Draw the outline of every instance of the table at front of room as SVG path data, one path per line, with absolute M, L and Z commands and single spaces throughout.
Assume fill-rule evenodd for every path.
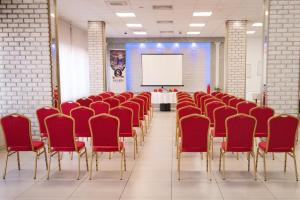
M 171 109 L 171 104 L 176 103 L 176 92 L 151 92 L 152 99 L 151 97 L 152 104 L 160 104 L 160 111 L 170 111 Z

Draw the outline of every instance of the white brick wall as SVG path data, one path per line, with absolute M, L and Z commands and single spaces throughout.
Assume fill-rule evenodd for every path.
M 47 0 L 0 0 L 0 116 L 15 112 L 24 114 L 32 120 L 33 131 L 37 132 L 38 126 L 35 114 L 35 110 L 40 106 L 51 105 L 51 73 L 50 60 L 49 37 L 48 14 L 48 4 Z
M 225 39 L 226 47 L 226 78 L 225 76 L 226 84 L 226 91 L 229 93 L 242 98 L 245 98 L 246 78 L 246 35 L 247 21 L 243 20 L 230 20 L 226 22 L 226 35 Z
M 91 22 L 88 22 L 88 43 L 89 65 L 89 70 L 90 78 L 89 76 L 90 84 L 90 93 L 92 94 L 96 94 L 101 92 L 106 89 L 105 88 L 104 77 L 105 56 L 106 48 L 105 50 L 106 44 L 105 27 L 105 23 L 101 21 L 95 21 Z
M 267 58 L 267 104 L 275 109 L 276 113 L 287 113 L 296 115 L 298 112 L 299 72 L 300 50 L 300 0 L 269 0 L 269 31 L 268 36 L 269 40 Z

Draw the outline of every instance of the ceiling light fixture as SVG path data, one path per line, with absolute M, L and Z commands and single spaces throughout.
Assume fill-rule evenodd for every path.
M 262 27 L 263 25 L 264 24 L 260 22 L 256 22 L 251 25 L 254 27 Z
M 197 35 L 201 33 L 198 31 L 190 31 L 186 33 L 189 35 Z
M 49 15 L 53 18 L 56 16 L 54 15 L 56 14 L 52 13 Z
M 136 31 L 134 32 L 133 33 L 133 34 L 138 35 L 146 35 L 147 33 L 143 31 Z
M 203 27 L 206 25 L 203 23 L 192 23 L 188 25 L 191 27 Z
M 142 24 L 126 24 L 127 27 L 137 28 L 142 27 Z
M 200 16 L 200 17 L 205 16 L 211 16 L 212 14 L 212 12 L 211 11 L 207 11 L 205 12 L 193 12 L 193 16 L 197 17 Z
M 255 31 L 248 31 L 245 33 L 250 34 L 255 34 Z
M 125 13 L 121 12 L 117 12 L 116 15 L 119 17 L 136 17 L 136 15 L 134 13 L 130 12 L 123 12 Z

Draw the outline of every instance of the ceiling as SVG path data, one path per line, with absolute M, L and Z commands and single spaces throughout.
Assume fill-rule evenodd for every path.
M 186 32 L 191 31 L 201 31 L 200 35 L 195 35 L 198 37 L 224 37 L 225 31 L 225 20 L 248 20 L 248 30 L 256 30 L 255 36 L 261 35 L 261 31 L 262 27 L 252 27 L 253 22 L 263 22 L 263 0 L 58 0 L 58 12 L 60 17 L 82 28 L 87 29 L 87 22 L 99 20 L 106 22 L 106 31 L 107 37 L 138 37 L 137 35 L 133 35 L 133 31 L 147 31 L 146 37 L 187 37 Z M 131 18 L 120 18 L 116 16 L 115 12 L 134 12 L 137 17 Z M 193 17 L 192 14 L 195 11 L 211 11 L 214 13 L 209 17 Z M 152 5 L 173 5 L 172 10 L 153 10 Z M 127 28 L 126 23 L 138 23 L 142 24 L 143 28 Z M 189 23 L 206 23 L 205 27 L 189 27 Z M 157 24 L 157 20 L 172 20 L 174 24 Z M 121 1 L 128 5 L 122 6 L 112 6 L 109 2 L 117 2 Z M 160 31 L 173 31 L 173 33 L 160 33 Z

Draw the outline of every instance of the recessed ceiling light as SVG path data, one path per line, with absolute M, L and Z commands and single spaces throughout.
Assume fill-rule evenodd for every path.
M 49 15 L 53 18 L 56 16 L 54 15 L 56 14 L 52 13 Z
M 135 28 L 142 27 L 142 24 L 126 24 L 127 27 L 131 27 Z
M 203 27 L 206 25 L 203 23 L 192 23 L 188 25 L 191 27 Z
M 136 31 L 134 32 L 133 33 L 133 34 L 140 35 L 146 35 L 147 33 L 143 31 Z
M 251 25 L 254 27 L 262 27 L 263 25 L 264 24 L 260 22 L 256 22 Z
M 212 14 L 212 12 L 211 11 L 207 11 L 205 12 L 193 12 L 193 16 L 211 16 Z
M 136 15 L 134 13 L 130 12 L 126 12 L 122 13 L 124 12 L 120 13 L 122 12 L 118 12 L 115 14 L 119 17 L 135 17 Z
M 197 35 L 201 33 L 198 31 L 191 31 L 186 33 L 189 35 Z
M 250 34 L 254 34 L 256 32 L 254 31 L 248 31 L 245 33 Z

